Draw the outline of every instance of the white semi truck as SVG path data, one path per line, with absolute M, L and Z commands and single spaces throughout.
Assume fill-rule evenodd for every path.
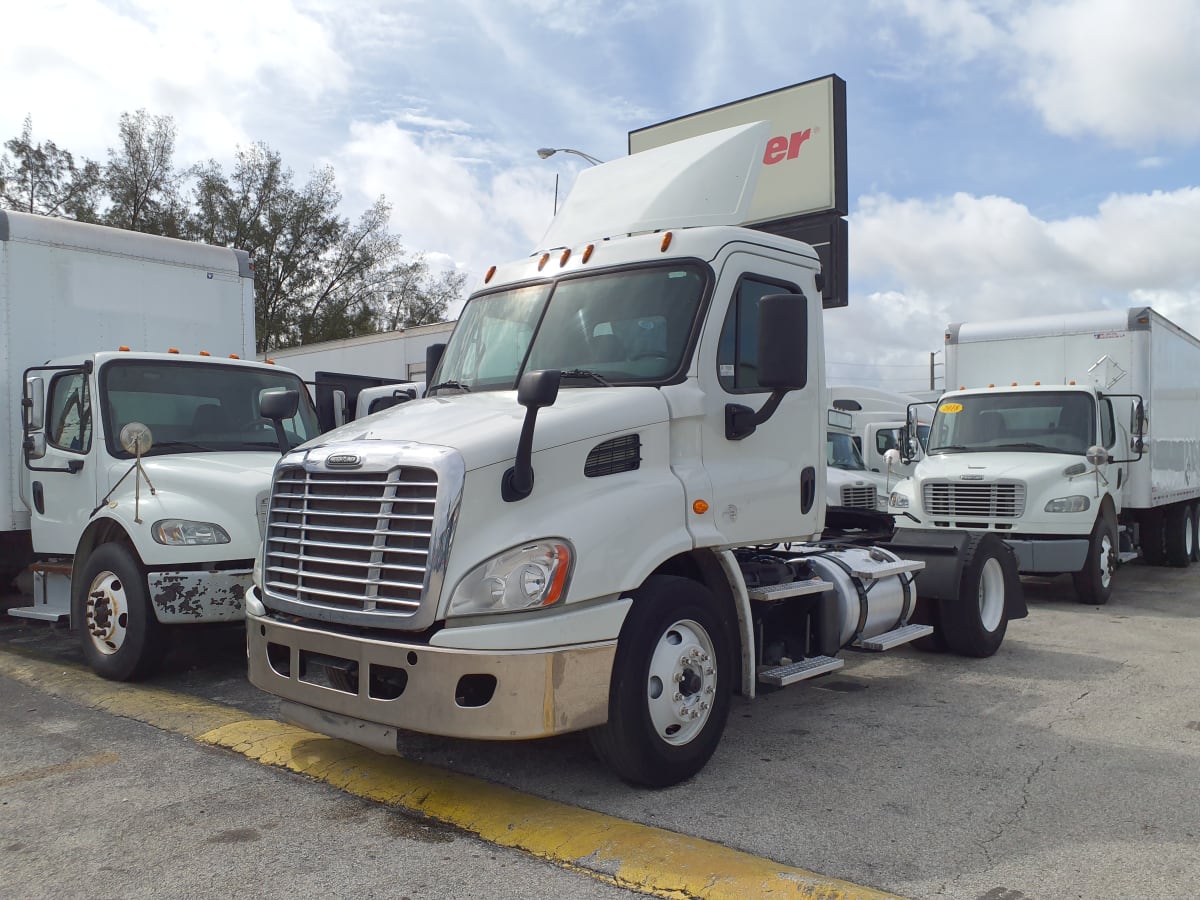
M 284 456 L 276 468 L 264 546 L 247 604 L 249 674 L 253 684 L 282 698 L 281 715 L 307 727 L 395 754 L 402 731 L 510 741 L 586 729 L 598 754 L 630 783 L 668 786 L 699 772 L 718 744 L 735 691 L 752 698 L 761 685 L 778 688 L 838 669 L 845 649 L 884 650 L 930 635 L 934 619 L 948 648 L 985 657 L 1000 647 L 1008 619 L 1026 614 L 1011 551 L 995 536 L 923 531 L 891 545 L 818 544 L 825 520 L 825 384 L 820 262 L 809 245 L 742 226 L 770 127 L 756 123 L 681 141 L 586 170 L 534 256 L 490 269 L 468 303 L 431 377 L 426 396 L 341 428 Z
M 169 625 L 240 620 L 273 468 L 281 453 L 317 434 L 315 414 L 299 376 L 283 368 L 239 357 L 253 354 L 253 272 L 244 252 L 26 214 L 0 212 L 0 297 L 5 325 L 0 337 L 0 431 L 8 470 L 0 483 L 0 539 L 5 577 L 31 566 L 34 604 L 8 610 L 15 616 L 69 624 L 78 631 L 85 659 L 101 676 L 122 680 L 146 676 L 163 656 Z M 186 356 L 168 348 L 184 342 L 197 353 Z
M 1197 556 L 1197 517 L 1200 483 L 1200 341 L 1147 307 L 953 325 L 946 330 L 946 384 L 959 386 L 940 397 L 927 439 L 926 452 L 910 480 L 901 483 L 891 495 L 890 509 L 901 528 L 961 529 L 1001 535 L 1015 550 L 1022 573 L 1044 575 L 1071 573 L 1079 602 L 1101 605 L 1109 600 L 1117 564 L 1142 555 L 1147 563 L 1185 566 Z

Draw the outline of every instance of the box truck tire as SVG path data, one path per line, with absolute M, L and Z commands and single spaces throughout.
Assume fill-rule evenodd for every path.
M 1192 503 L 1189 509 L 1189 525 L 1191 536 L 1191 553 L 1190 558 L 1192 562 L 1196 562 L 1200 561 L 1200 504 Z
M 120 544 L 108 543 L 96 548 L 85 563 L 80 578 L 73 583 L 72 621 L 78 624 L 83 653 L 86 661 L 97 674 L 110 680 L 123 681 L 146 677 L 158 666 L 165 649 L 165 633 L 150 607 L 145 572 L 129 550 Z
M 1090 536 L 1090 545 L 1084 568 L 1071 575 L 1079 604 L 1104 605 L 1110 599 L 1112 591 L 1112 578 L 1115 571 L 1117 557 L 1116 553 L 1117 543 L 1116 526 L 1110 513 L 1106 508 L 1098 517 Z
M 1019 590 L 1019 580 L 1014 566 L 1008 558 L 1009 550 L 998 537 L 987 533 L 974 545 L 964 567 L 958 598 L 951 602 L 942 601 L 940 612 L 941 632 L 947 648 L 959 655 L 981 658 L 993 656 L 1002 643 L 1006 632 L 1008 619 L 1007 609 L 1009 590 Z
M 652 576 L 635 594 L 635 601 L 622 627 L 611 680 L 608 722 L 588 732 L 596 754 L 629 783 L 652 787 L 664 787 L 684 781 L 702 769 L 718 745 L 728 715 L 733 683 L 737 675 L 732 626 L 727 613 L 704 585 L 680 576 Z
M 1164 524 L 1164 544 L 1167 562 L 1170 566 L 1182 568 L 1188 566 L 1192 559 L 1194 537 L 1192 528 L 1191 503 L 1176 503 L 1167 507 Z

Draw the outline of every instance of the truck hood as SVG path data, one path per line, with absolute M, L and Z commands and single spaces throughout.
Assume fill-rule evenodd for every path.
M 269 488 L 273 468 L 281 455 L 277 452 L 242 452 L 184 453 L 150 457 L 143 460 L 142 465 L 150 481 L 158 491 L 189 496 L 208 496 L 218 491 L 227 496 L 253 495 Z M 133 465 L 133 461 L 118 461 L 110 464 L 108 486 L 114 485 Z M 120 488 L 132 487 L 135 475 L 130 474 Z
M 387 441 L 412 442 L 453 448 L 460 453 L 468 471 L 513 458 L 527 410 L 518 404 L 516 391 L 493 391 L 474 394 L 467 393 L 414 400 L 332 430 L 299 448 L 304 450 L 351 441 Z M 656 387 L 619 387 L 574 388 L 561 390 L 554 405 L 539 410 L 534 435 L 534 451 L 622 431 L 629 431 L 668 420 L 668 409 L 665 399 Z
M 994 481 L 1000 479 L 1014 479 L 1027 480 L 1051 473 L 1061 473 L 1066 467 L 1085 460 L 1080 456 L 1056 453 L 1006 451 L 995 452 L 948 453 L 925 457 L 920 463 L 917 474 L 921 480 L 940 479 L 959 481 L 965 476 L 977 475 L 983 478 L 970 480 Z

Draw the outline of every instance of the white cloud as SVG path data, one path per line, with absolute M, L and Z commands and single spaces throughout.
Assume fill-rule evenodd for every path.
M 863 198 L 851 219 L 850 250 L 851 286 L 866 285 L 868 289 L 852 296 L 850 308 L 826 313 L 829 359 L 862 359 L 864 347 L 875 362 L 927 366 L 928 352 L 940 349 L 945 326 L 951 322 L 1011 318 L 1051 313 L 1150 305 L 1195 335 L 1200 333 L 1200 256 L 1194 250 L 1195 235 L 1200 233 L 1200 187 L 1174 191 L 1110 196 L 1090 215 L 1046 222 L 1012 199 L 964 195 L 929 201 L 878 196 Z M 927 368 L 853 369 L 860 378 L 882 385 L 900 377 L 927 383 Z M 850 373 L 831 365 L 831 378 Z

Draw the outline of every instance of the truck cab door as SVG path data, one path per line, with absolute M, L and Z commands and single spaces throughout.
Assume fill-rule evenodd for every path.
M 40 368 L 50 373 L 48 379 L 27 371 L 24 381 L 25 437 L 22 450 L 24 461 L 22 496 L 30 506 L 32 538 L 35 554 L 74 554 L 79 538 L 96 504 L 96 466 L 91 452 L 96 435 L 89 373 L 82 368 L 48 369 Z M 44 387 L 44 396 L 36 397 Z
M 717 325 L 706 330 L 698 359 L 698 379 L 704 394 L 705 417 L 701 439 L 704 469 L 711 483 L 713 522 L 725 546 L 817 535 L 823 528 L 825 501 L 823 366 L 820 294 L 813 285 L 812 273 L 792 264 L 743 253 L 732 253 L 721 270 L 708 321 Z M 727 428 L 728 407 L 741 406 L 757 411 L 766 406 L 773 391 L 758 382 L 759 304 L 763 297 L 780 294 L 804 295 L 805 345 L 794 347 L 795 357 L 806 359 L 806 384 L 786 393 L 771 416 L 745 437 L 730 439 Z

